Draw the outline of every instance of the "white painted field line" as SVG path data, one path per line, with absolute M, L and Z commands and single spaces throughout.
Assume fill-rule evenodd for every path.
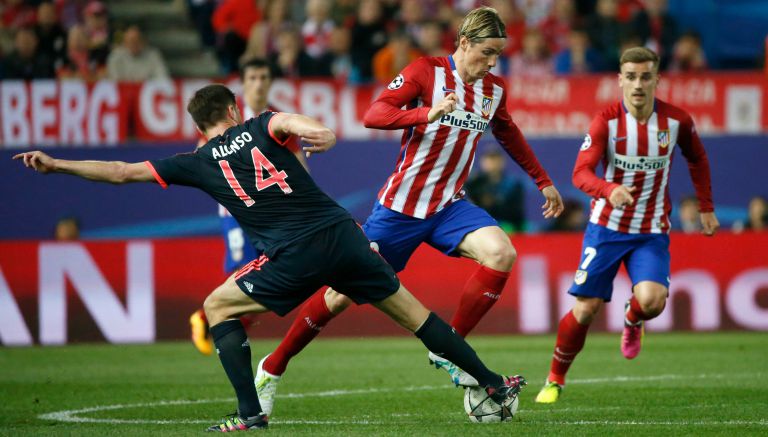
M 136 408 L 213 403 L 232 403 L 236 398 L 220 398 L 216 399 L 182 400 L 159 401 L 146 403 L 104 405 L 74 410 L 65 410 L 38 415 L 38 419 L 75 423 L 138 424 L 188 424 L 213 423 L 209 420 L 191 420 L 185 419 L 173 420 L 128 419 L 83 417 L 80 415 L 95 412 Z M 768 426 L 768 420 L 750 421 L 606 421 L 580 421 L 548 421 L 544 422 L 534 421 L 533 423 L 569 425 L 658 425 L 681 426 L 704 425 L 712 426 L 723 425 L 751 425 Z M 336 397 L 340 396 L 392 392 L 404 392 L 451 389 L 455 387 L 444 385 L 438 386 L 416 386 L 397 388 L 375 388 L 348 390 L 334 390 L 310 393 L 292 393 L 277 396 L 282 398 Z M 734 375 L 705 374 L 695 375 L 671 375 L 637 376 L 621 376 L 606 378 L 578 379 L 572 380 L 568 384 L 594 384 L 667 380 L 716 379 L 734 379 Z M 271 422 L 277 424 L 328 424 L 341 425 L 345 424 L 364 425 L 391 424 L 391 420 L 387 421 L 356 420 L 352 419 L 339 421 L 309 420 L 278 420 Z M 520 410 L 526 414 L 575 411 L 587 411 L 621 409 L 617 407 L 603 407 L 581 408 L 571 408 L 547 410 Z M 740 374 L 738 378 L 753 378 L 759 374 Z M 403 417 L 397 414 L 392 416 Z M 679 408 L 692 408 L 690 406 Z

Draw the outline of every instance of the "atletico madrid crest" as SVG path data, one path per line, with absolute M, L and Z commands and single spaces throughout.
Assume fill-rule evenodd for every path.
M 665 148 L 669 145 L 671 140 L 670 131 L 668 130 L 659 130 L 657 134 L 657 139 L 659 147 L 664 148 Z
M 483 117 L 487 118 L 489 116 L 491 109 L 493 101 L 493 97 L 491 97 L 483 96 L 481 112 L 482 112 Z

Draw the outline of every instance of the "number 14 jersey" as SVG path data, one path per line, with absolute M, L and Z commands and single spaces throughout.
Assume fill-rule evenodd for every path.
M 193 152 L 180 154 L 168 158 L 146 162 L 153 172 L 158 183 L 164 188 L 171 184 L 191 186 L 202 189 L 230 212 L 256 247 L 270 258 L 290 243 L 331 225 L 352 218 L 347 212 L 319 188 L 285 143 L 273 135 L 270 125 L 274 112 L 264 112 L 257 117 L 230 128 Z

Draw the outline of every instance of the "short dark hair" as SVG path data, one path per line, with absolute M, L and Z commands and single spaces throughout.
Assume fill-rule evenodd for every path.
M 244 79 L 245 73 L 248 68 L 265 68 L 269 71 L 270 79 L 274 77 L 271 64 L 263 58 L 252 58 L 247 60 L 240 64 L 239 68 L 239 72 L 241 83 Z
M 221 121 L 226 120 L 228 108 L 237 104 L 234 93 L 224 85 L 218 84 L 212 84 L 197 90 L 187 105 L 187 110 L 199 128 L 204 131 Z

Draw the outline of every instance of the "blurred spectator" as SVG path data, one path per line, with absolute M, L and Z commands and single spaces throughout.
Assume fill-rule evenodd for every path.
M 765 197 L 759 196 L 755 196 L 750 201 L 748 207 L 748 215 L 746 220 L 734 223 L 733 232 L 739 232 L 745 231 L 762 232 L 768 230 L 768 202 Z
M 332 2 L 331 18 L 338 26 L 350 28 L 353 23 L 354 17 L 357 12 L 359 4 L 359 0 L 336 0 Z
M 59 22 L 57 12 L 54 4 L 49 1 L 44 1 L 38 6 L 37 15 L 37 23 L 35 29 L 38 39 L 38 53 L 46 57 L 51 60 L 55 67 L 60 66 L 66 55 L 66 34 L 63 28 Z
M 22 27 L 16 31 L 14 42 L 14 49 L 3 61 L 5 78 L 27 80 L 49 78 L 53 78 L 55 74 L 52 58 L 45 56 L 38 51 L 38 38 L 32 27 Z
M 390 39 L 389 43 L 375 54 L 372 61 L 374 78 L 380 83 L 389 83 L 403 68 L 416 59 L 423 55 L 413 44 L 410 36 L 403 30 L 398 30 L 390 34 Z
M 70 28 L 81 23 L 85 8 L 90 2 L 90 0 L 55 0 L 55 2 L 58 14 L 59 20 L 67 34 Z
M 276 53 L 276 44 L 275 37 L 280 29 L 290 25 L 288 3 L 286 0 L 269 0 L 265 2 L 264 15 L 264 19 L 252 27 L 244 53 L 241 55 L 239 63 L 241 64 L 251 59 L 258 58 L 264 59 Z
M 507 42 L 503 53 L 504 57 L 499 60 L 505 64 L 507 59 L 521 51 L 526 28 L 526 20 L 525 13 L 514 2 L 507 0 L 492 0 L 489 5 L 498 11 L 500 18 L 506 23 Z M 446 33 L 451 39 L 451 43 L 447 48 L 451 54 L 454 51 L 456 38 L 455 32 L 451 31 Z M 457 18 L 459 19 L 458 23 L 452 23 L 449 29 L 459 29 L 461 20 L 465 17 L 459 14 Z
M 636 14 L 644 9 L 643 0 L 618 0 L 617 9 L 617 20 L 623 24 L 630 22 L 631 20 Z
M 83 26 L 76 25 L 68 30 L 67 49 L 67 55 L 63 64 L 57 71 L 57 77 L 64 79 L 69 79 L 74 78 L 86 81 L 95 81 L 103 78 L 106 74 L 105 66 L 96 58 L 92 56 L 88 44 L 88 38 Z
M 168 78 L 167 68 L 160 52 L 155 47 L 148 47 L 138 26 L 129 26 L 123 34 L 121 45 L 113 49 L 108 58 L 107 64 L 108 78 L 113 80 L 137 82 L 154 79 L 163 79 Z
M 707 70 L 707 61 L 701 44 L 701 40 L 698 33 L 691 31 L 681 35 L 674 45 L 672 57 L 668 67 L 668 71 L 675 72 L 699 72 Z
M 193 24 L 197 31 L 200 38 L 201 45 L 206 48 L 213 48 L 215 45 L 215 33 L 212 24 L 212 18 L 216 5 L 216 0 L 187 0 L 188 12 Z
M 600 53 L 591 47 L 588 34 L 583 28 L 577 27 L 572 29 L 569 35 L 569 44 L 567 48 L 556 55 L 554 59 L 554 64 L 555 72 L 559 74 L 578 74 L 603 71 L 604 67 Z
M 80 224 L 78 219 L 74 217 L 65 217 L 58 220 L 54 229 L 54 239 L 57 241 L 75 241 L 79 239 L 80 229 Z
M 342 27 L 336 27 L 332 32 L 330 42 L 330 51 L 333 58 L 331 69 L 333 77 L 340 83 L 346 83 L 352 72 L 352 64 L 349 52 L 351 44 L 351 34 L 349 29 Z
M 216 9 L 212 17 L 212 23 L 216 36 L 216 49 L 222 69 L 226 74 L 237 71 L 239 60 L 245 49 L 253 26 L 261 21 L 262 13 L 258 4 L 260 0 L 223 0 Z
M 412 41 L 418 41 L 421 30 L 422 24 L 425 18 L 424 4 L 423 0 L 402 0 L 400 6 L 398 18 L 399 26 L 408 34 Z
M 573 0 L 555 0 L 550 13 L 541 23 L 540 28 L 544 36 L 551 53 L 557 53 L 568 48 L 571 30 L 576 23 L 575 9 Z
M 320 58 L 313 58 L 309 56 L 303 48 L 299 31 L 294 28 L 289 26 L 280 30 L 275 37 L 276 51 L 271 57 L 271 61 L 275 67 L 276 77 L 296 78 L 303 77 L 332 77 L 331 66 L 334 57 L 329 53 Z
M 35 9 L 22 0 L 0 0 L 0 54 L 12 52 L 16 32 L 23 27 L 29 27 L 34 25 L 35 21 Z
M 356 19 L 351 30 L 351 39 L 350 56 L 353 68 L 351 79 L 351 83 L 367 83 L 373 79 L 372 54 L 377 52 L 387 44 L 387 36 L 385 24 L 382 14 L 382 9 L 379 0 L 362 0 L 357 11 Z
M 523 13 L 528 27 L 538 27 L 549 14 L 553 6 L 554 0 L 513 0 Z
M 499 150 L 491 149 L 483 154 L 480 159 L 479 172 L 468 179 L 465 188 L 470 199 L 477 205 L 484 209 L 499 222 L 500 227 L 507 232 L 519 232 L 525 230 L 524 195 L 524 188 L 522 183 L 505 174 L 506 158 Z
M 442 44 L 442 40 L 444 32 L 442 25 L 436 21 L 426 21 L 421 27 L 418 40 L 421 51 L 427 56 L 440 57 L 447 56 L 450 54 L 444 48 Z
M 526 32 L 523 41 L 523 48 L 522 52 L 513 56 L 510 61 L 509 70 L 509 74 L 513 76 L 542 76 L 551 75 L 554 71 L 554 64 L 545 40 L 543 34 L 536 28 L 529 28 Z
M 100 1 L 92 1 L 88 3 L 83 12 L 83 17 L 84 29 L 87 39 L 90 59 L 101 65 L 105 65 L 110 50 L 111 40 L 106 6 Z
M 667 0 L 645 0 L 645 9 L 637 12 L 632 20 L 632 31 L 642 40 L 642 45 L 656 52 L 660 57 L 660 68 L 665 71 L 671 56 L 674 43 L 677 37 L 677 25 L 675 20 L 668 12 L 668 5 Z
M 564 199 L 564 210 L 561 215 L 553 219 L 552 223 L 547 228 L 547 232 L 579 232 L 584 231 L 587 223 L 587 211 L 582 203 L 573 199 Z
M 682 199 L 679 205 L 678 212 L 679 227 L 682 232 L 691 234 L 701 232 L 702 228 L 699 215 L 699 203 L 697 197 L 691 195 Z
M 595 13 L 586 18 L 585 26 L 592 46 L 600 53 L 602 58 L 606 64 L 606 68 L 611 69 L 618 67 L 619 51 L 623 33 L 621 24 L 618 20 L 618 0 L 598 0 L 597 3 Z
M 306 4 L 306 12 L 307 18 L 302 26 L 301 31 L 303 42 L 305 52 L 312 58 L 319 59 L 327 55 L 329 51 L 331 34 L 335 26 L 333 22 L 330 18 L 331 4 L 330 0 L 308 0 Z

